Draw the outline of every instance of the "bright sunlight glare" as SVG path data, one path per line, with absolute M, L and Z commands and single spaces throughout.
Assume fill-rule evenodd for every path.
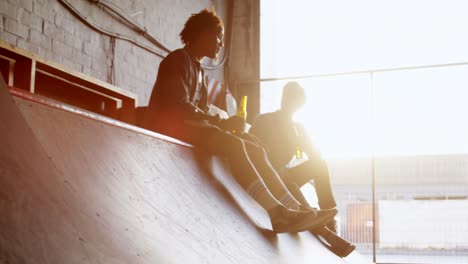
M 405 0 L 379 1 L 366 0 L 352 1 L 275 1 L 262 1 L 261 16 L 261 74 L 263 79 L 362 71 L 359 73 L 296 79 L 307 91 L 307 104 L 296 116 L 297 120 L 305 124 L 311 137 L 326 158 L 345 158 L 379 156 L 468 154 L 468 48 L 468 17 L 463 10 L 468 10 L 468 2 L 451 0 L 445 1 Z M 282 87 L 288 80 L 262 81 L 261 88 L 261 112 L 276 111 L 279 107 Z M 414 69 L 384 70 L 412 66 L 455 64 L 457 65 Z

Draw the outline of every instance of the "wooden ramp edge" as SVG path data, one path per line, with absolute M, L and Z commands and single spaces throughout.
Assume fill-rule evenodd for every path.
M 337 257 L 325 248 L 308 232 L 277 235 L 259 228 L 257 221 L 264 223 L 266 213 L 234 186 L 234 195 L 226 193 L 224 185 L 235 185 L 221 161 L 195 151 L 190 147 L 123 127 L 113 125 L 66 110 L 54 108 L 46 105 L 10 95 L 3 83 L 0 89 L 0 214 L 0 263 L 257 263 L 370 263 L 356 252 L 344 259 Z

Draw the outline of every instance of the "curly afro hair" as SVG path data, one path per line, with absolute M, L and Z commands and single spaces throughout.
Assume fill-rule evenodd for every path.
M 183 29 L 179 35 L 183 44 L 187 45 L 197 37 L 202 31 L 207 30 L 211 30 L 215 31 L 224 25 L 220 17 L 216 14 L 214 10 L 212 11 L 205 9 L 198 13 L 192 14 L 188 20 L 187 20 Z

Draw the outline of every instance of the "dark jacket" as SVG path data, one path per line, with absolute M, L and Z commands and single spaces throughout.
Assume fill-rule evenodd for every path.
M 148 108 L 145 126 L 149 129 L 180 139 L 186 140 L 189 132 L 184 124 L 185 120 L 198 120 L 203 119 L 207 106 L 207 90 L 204 75 L 204 71 L 199 62 L 185 49 L 179 49 L 170 53 L 160 64 L 157 79 L 153 88 Z

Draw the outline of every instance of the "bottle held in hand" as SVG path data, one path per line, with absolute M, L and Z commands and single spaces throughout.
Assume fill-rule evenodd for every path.
M 243 96 L 242 98 L 236 114 L 237 117 L 242 117 L 245 121 L 247 117 L 247 96 Z M 233 130 L 232 132 L 235 134 L 238 133 L 242 134 L 244 132 L 242 131 L 237 131 Z
M 236 114 L 236 116 L 242 117 L 245 121 L 247 117 L 247 96 L 243 96 L 241 101 L 240 106 Z
M 296 143 L 296 151 L 295 155 L 297 159 L 302 159 L 302 151 L 298 143 Z M 295 124 L 294 126 L 294 130 L 296 138 L 296 141 L 298 141 L 300 136 L 297 128 Z

